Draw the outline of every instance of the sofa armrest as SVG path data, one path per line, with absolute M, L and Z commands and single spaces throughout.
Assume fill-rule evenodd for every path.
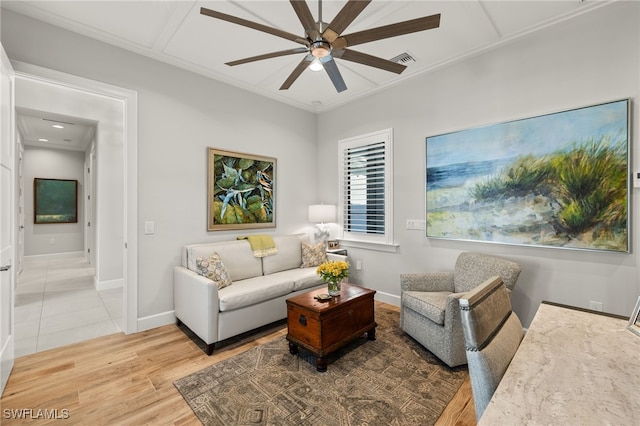
M 190 270 L 181 266 L 174 266 L 174 304 L 176 317 L 207 344 L 215 343 L 218 339 L 218 322 L 219 304 L 218 287 L 213 281 Z
M 419 273 L 401 274 L 400 281 L 401 287 L 401 291 L 418 291 L 431 292 L 454 291 L 454 277 L 453 272 L 435 272 L 433 273 Z

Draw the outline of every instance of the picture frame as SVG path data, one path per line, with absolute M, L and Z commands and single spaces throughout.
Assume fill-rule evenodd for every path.
M 426 234 L 427 238 L 483 242 L 541 247 L 629 253 L 630 99 L 609 102 L 458 131 L 426 138 Z
M 639 296 L 634 309 L 630 317 L 627 329 L 640 337 L 640 296 Z
M 328 240 L 327 242 L 328 248 L 329 250 L 338 249 L 339 247 L 339 241 L 337 240 Z
M 47 224 L 78 223 L 78 210 L 77 206 L 78 190 L 78 180 L 62 179 L 34 178 L 34 224 Z
M 272 228 L 276 227 L 276 178 L 277 158 L 224 150 L 208 147 L 208 199 L 207 203 L 208 213 L 208 231 L 247 229 Z

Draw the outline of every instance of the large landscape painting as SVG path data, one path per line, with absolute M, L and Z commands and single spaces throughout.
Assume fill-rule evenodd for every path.
M 621 100 L 582 108 L 430 137 L 426 138 L 426 203 L 427 237 L 564 248 L 629 252 L 628 229 L 629 100 Z

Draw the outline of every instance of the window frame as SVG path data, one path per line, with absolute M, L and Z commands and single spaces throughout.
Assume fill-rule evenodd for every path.
M 393 240 L 393 135 L 393 128 L 378 131 L 345 139 L 338 140 L 338 186 L 338 204 L 339 238 L 344 246 L 368 248 L 386 251 L 391 247 L 395 247 Z M 345 151 L 352 149 L 380 143 L 384 143 L 384 233 L 377 235 L 369 233 L 350 232 L 345 229 L 345 214 L 347 203 L 345 190 L 348 184 L 345 180 L 347 178 L 345 168 Z

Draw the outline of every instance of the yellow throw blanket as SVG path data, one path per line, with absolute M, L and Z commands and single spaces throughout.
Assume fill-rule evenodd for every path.
M 259 235 L 243 236 L 237 237 L 238 240 L 242 240 L 244 239 L 248 240 L 255 257 L 263 257 L 277 254 L 278 252 L 275 242 L 271 236 L 264 234 Z

